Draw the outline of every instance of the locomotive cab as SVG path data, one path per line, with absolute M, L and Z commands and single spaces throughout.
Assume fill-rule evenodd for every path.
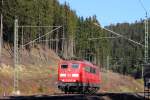
M 75 63 L 63 63 L 59 65 L 59 74 L 58 78 L 60 79 L 57 79 L 63 82 L 78 82 L 80 78 L 79 77 L 79 72 L 80 68 L 79 64 Z
M 73 62 L 65 61 L 60 63 L 59 62 L 58 70 L 58 74 L 59 72 L 58 77 L 58 88 L 63 91 L 77 91 L 77 86 L 79 85 L 80 77 L 80 64 L 76 62 Z
M 100 83 L 101 83 L 101 77 L 98 67 L 89 62 L 85 61 L 77 61 L 73 60 L 69 60 L 67 61 L 61 61 L 58 65 L 58 87 L 60 90 L 66 92 L 64 93 L 70 92 L 74 92 L 83 93 L 91 91 L 93 92 L 94 90 L 94 92 L 98 91 Z

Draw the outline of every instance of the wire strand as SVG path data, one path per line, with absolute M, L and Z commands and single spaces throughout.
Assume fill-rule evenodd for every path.
M 146 18 L 148 13 L 148 12 L 146 8 L 141 0 L 138 0 L 141 6 L 145 12 L 146 14 Z

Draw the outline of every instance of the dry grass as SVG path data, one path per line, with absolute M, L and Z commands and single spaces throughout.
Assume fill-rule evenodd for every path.
M 57 88 L 57 64 L 60 59 L 59 58 L 52 50 L 44 49 L 38 46 L 35 50 L 35 48 L 32 48 L 30 53 L 26 50 L 25 49 L 22 53 L 22 57 L 20 57 L 21 64 L 18 66 L 19 74 L 19 91 L 20 89 L 22 95 L 44 94 L 51 94 L 60 92 Z M 107 72 L 102 72 L 102 79 L 103 81 L 101 85 L 101 90 L 98 92 L 135 92 L 143 90 L 143 81 L 141 80 L 136 80 L 129 76 L 123 76 L 123 75 L 111 72 L 105 73 Z M 8 53 L 12 51 L 10 51 L 3 49 L 2 60 L 1 58 L 2 63 L 0 65 L 0 94 L 1 96 L 6 95 L 12 95 L 13 87 L 13 82 L 14 76 L 13 78 L 14 73 L 13 64 L 13 60 L 11 55 L 14 55 Z
M 46 48 L 43 48 L 39 46 L 36 47 L 38 48 L 31 48 L 31 50 L 30 52 L 24 49 L 21 56 L 19 56 L 19 58 L 20 64 L 18 65 L 19 77 L 19 90 L 20 90 L 22 95 L 44 94 L 51 94 L 57 91 L 56 87 L 57 73 L 57 64 L 60 59 L 53 51 Z M 6 47 L 5 45 L 5 50 L 3 47 L 2 57 L 0 65 L 0 95 L 12 95 L 13 89 L 14 70 L 13 59 L 11 55 L 14 55 L 10 52 L 12 52 L 7 45 Z
M 43 65 L 44 66 L 27 66 L 29 67 L 23 66 L 19 66 L 19 88 L 21 92 L 22 95 L 26 95 L 41 94 L 51 94 L 55 93 L 60 92 L 57 88 L 57 83 L 56 85 L 57 79 L 57 67 L 51 67 Z M 103 82 L 102 83 L 101 90 L 98 92 L 141 92 L 142 89 L 143 91 L 143 84 L 142 80 L 136 80 L 133 78 L 129 76 L 124 76 L 120 74 L 111 72 L 105 73 L 107 72 L 103 72 L 102 75 L 103 75 L 102 78 Z M 1 78 L 0 85 L 0 95 L 12 95 L 13 87 L 13 68 L 4 64 L 3 63 L 3 67 L 0 68 L 0 74 Z
M 19 74 L 19 90 L 20 90 L 22 95 L 26 95 L 41 94 L 52 94 L 58 91 L 57 88 L 56 81 L 57 83 L 57 76 L 56 71 L 57 73 L 57 69 L 56 67 L 48 68 L 50 67 L 28 66 L 28 68 L 27 68 L 24 66 L 18 66 Z M 14 72 L 13 68 L 4 64 L 3 64 L 1 68 L 0 69 L 0 95 L 12 95 L 13 89 L 13 76 Z
M 136 80 L 133 78 L 129 76 L 125 76 L 117 73 L 114 73 L 110 71 L 110 72 L 107 73 L 105 72 L 102 73 L 103 77 L 102 82 L 103 80 L 102 85 L 101 92 L 142 92 L 144 87 L 143 88 L 144 84 L 143 86 L 143 80 Z

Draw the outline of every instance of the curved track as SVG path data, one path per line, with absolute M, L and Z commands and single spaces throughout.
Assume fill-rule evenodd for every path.
M 25 96 L 12 96 L 4 97 L 0 97 L 0 99 L 7 100 L 145 100 L 143 94 L 145 93 L 101 93 L 99 94 L 91 95 L 75 94 L 62 94 L 46 95 L 41 95 Z

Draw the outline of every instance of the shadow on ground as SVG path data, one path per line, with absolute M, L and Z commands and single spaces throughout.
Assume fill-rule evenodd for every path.
M 60 95 L 54 95 L 48 96 L 50 95 L 33 96 L 17 96 L 5 97 L 1 97 L 1 99 L 10 100 L 146 100 L 142 95 L 134 93 L 100 93 L 102 94 L 90 95 L 80 95 L 76 94 L 62 95 L 58 96 Z

